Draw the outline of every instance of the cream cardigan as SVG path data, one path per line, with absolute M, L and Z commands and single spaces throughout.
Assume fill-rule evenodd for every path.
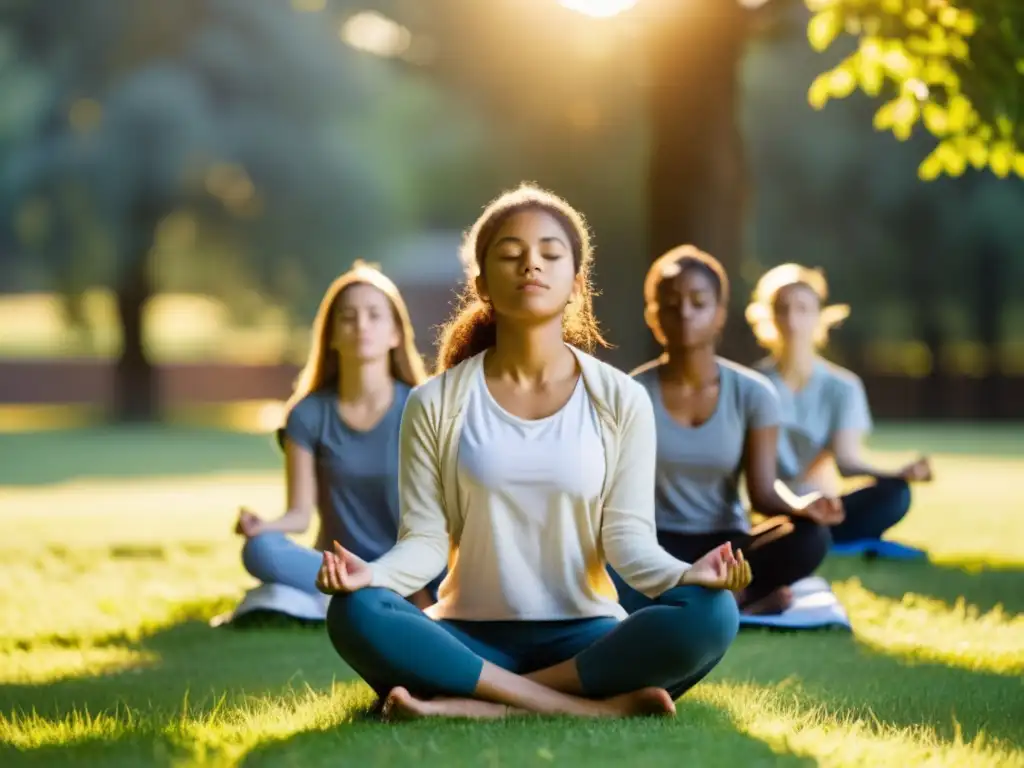
M 599 417 L 606 465 L 602 493 L 601 519 L 593 527 L 578 529 L 586 550 L 598 553 L 594 563 L 587 563 L 586 587 L 571 584 L 585 603 L 584 587 L 614 599 L 615 590 L 605 571 L 605 559 L 631 587 L 652 598 L 679 584 L 689 566 L 666 553 L 657 542 L 655 524 L 656 429 L 652 406 L 645 389 L 626 374 L 570 346 L 578 359 L 584 384 Z M 400 528 L 397 545 L 371 565 L 372 586 L 388 588 L 406 597 L 417 591 L 457 560 L 466 512 L 459 504 L 457 464 L 459 442 L 468 394 L 485 356 L 480 353 L 412 390 L 401 421 L 399 470 Z M 440 593 L 458 591 L 450 572 Z M 518 542 L 533 547 L 551 547 L 549 541 Z M 557 561 L 559 552 L 543 553 Z

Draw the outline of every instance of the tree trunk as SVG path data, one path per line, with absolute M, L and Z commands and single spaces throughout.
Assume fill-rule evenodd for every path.
M 655 27 L 649 43 L 651 146 L 649 180 L 649 240 L 654 258 L 675 246 L 689 242 L 715 256 L 734 279 L 740 274 L 746 189 L 742 136 L 738 122 L 739 72 L 750 23 L 741 4 L 724 0 L 693 0 L 676 4 Z M 740 356 L 750 335 L 744 331 L 742 322 L 733 321 L 727 328 L 722 350 L 725 355 Z
M 130 230 L 125 248 L 123 264 L 116 287 L 117 304 L 121 323 L 123 346 L 114 370 L 114 419 L 124 423 L 157 421 L 160 415 L 157 372 L 147 354 L 143 342 L 143 309 L 154 291 L 150 267 L 150 254 L 159 217 L 157 212 L 142 206 L 136 210 L 129 224 Z

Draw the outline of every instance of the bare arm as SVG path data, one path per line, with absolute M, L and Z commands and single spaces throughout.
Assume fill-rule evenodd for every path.
M 744 456 L 745 475 L 748 495 L 755 510 L 766 516 L 788 515 L 794 517 L 804 517 L 824 525 L 835 525 L 843 520 L 841 504 L 838 500 L 826 497 L 817 492 L 798 497 L 777 478 L 776 463 L 777 441 L 777 426 L 748 430 Z
M 259 532 L 303 533 L 308 530 L 312 517 L 312 512 L 315 505 L 316 489 L 315 459 L 309 450 L 288 439 L 285 444 L 286 470 L 286 511 L 279 519 L 263 522 L 259 525 Z
M 766 516 L 801 514 L 803 510 L 798 498 L 791 494 L 783 495 L 785 487 L 777 482 L 777 445 L 778 427 L 767 427 L 758 429 L 751 429 L 747 432 L 743 458 L 746 489 L 753 509 Z
M 883 470 L 867 462 L 863 457 L 863 442 L 866 434 L 862 431 L 851 429 L 844 429 L 836 432 L 833 437 L 831 447 L 838 471 L 843 478 L 861 477 L 865 476 L 879 479 L 903 477 L 901 472 Z

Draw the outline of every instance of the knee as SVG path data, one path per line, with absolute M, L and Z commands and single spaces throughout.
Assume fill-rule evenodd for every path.
M 801 562 L 805 562 L 813 569 L 824 560 L 832 544 L 832 537 L 828 527 L 807 519 L 796 519 L 793 535 L 796 553 Z
M 672 625 L 668 633 L 672 635 L 672 645 L 678 649 L 689 648 L 688 658 L 695 649 L 702 658 L 709 659 L 721 657 L 736 638 L 739 628 L 739 610 L 735 596 L 730 591 L 706 589 L 702 587 L 688 586 L 671 589 L 670 603 L 681 609 L 674 613 Z
M 382 602 L 380 594 L 383 590 L 371 588 L 364 588 L 351 593 L 343 594 L 339 593 L 332 596 L 329 603 L 326 616 L 326 626 L 331 643 L 340 651 L 373 626 L 376 615 L 380 613 Z
M 893 496 L 893 505 L 901 511 L 901 516 L 905 514 L 909 509 L 911 505 L 912 495 L 909 483 L 906 480 L 900 479 L 893 481 L 894 487 L 892 492 Z
M 273 580 L 270 575 L 273 567 L 274 555 L 277 543 L 284 535 L 274 532 L 269 532 L 248 538 L 245 542 L 242 549 L 242 561 L 246 571 L 256 578 L 265 581 Z
M 906 515 L 910 508 L 912 495 L 909 483 L 901 478 L 893 478 L 882 481 L 882 486 L 885 490 L 885 498 L 883 503 L 886 510 L 886 516 L 892 525 L 898 522 Z
M 737 601 L 733 593 L 723 590 L 704 590 L 706 593 L 701 626 L 706 627 L 709 642 L 713 647 L 712 655 L 721 657 L 736 638 L 739 628 L 740 615 Z

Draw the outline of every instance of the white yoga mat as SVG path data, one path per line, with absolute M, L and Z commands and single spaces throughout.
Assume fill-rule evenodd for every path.
M 837 628 L 853 631 L 846 610 L 839 602 L 827 581 L 819 577 L 813 576 L 800 580 L 792 585 L 794 600 L 790 608 L 779 614 L 763 616 L 749 616 L 741 615 L 740 623 L 742 627 L 752 627 L 775 628 L 791 630 Z
M 214 626 L 229 624 L 240 618 L 257 612 L 310 622 L 321 622 L 325 620 L 328 602 L 326 595 L 308 593 L 282 584 L 262 584 L 246 592 L 235 610 L 214 618 L 210 623 Z

